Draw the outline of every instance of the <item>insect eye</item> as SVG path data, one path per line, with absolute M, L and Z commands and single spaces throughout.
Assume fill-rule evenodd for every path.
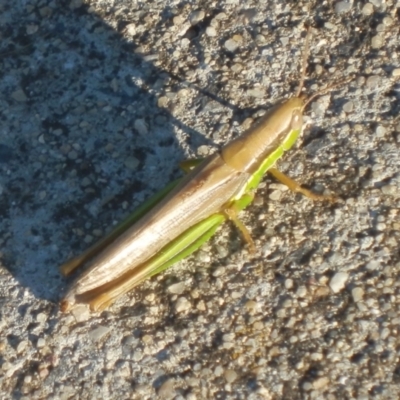
M 296 130 L 301 129 L 303 122 L 302 114 L 300 110 L 294 110 L 292 114 L 291 124 L 291 128 L 294 130 Z

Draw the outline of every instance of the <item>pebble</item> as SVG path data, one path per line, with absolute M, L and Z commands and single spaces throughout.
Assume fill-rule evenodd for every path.
M 201 11 L 196 11 L 192 12 L 189 18 L 191 25 L 193 26 L 197 24 L 203 20 L 205 16 L 205 12 L 200 10 Z
M 370 3 L 366 3 L 363 7 L 361 11 L 362 13 L 363 14 L 367 16 L 372 15 L 374 11 L 374 8 L 372 4 Z
M 89 319 L 90 315 L 89 307 L 86 307 L 88 306 L 81 304 L 76 305 L 71 311 L 71 313 L 74 317 L 76 321 L 77 322 L 81 322 L 85 321 Z
M 211 26 L 210 26 L 206 28 L 206 35 L 210 37 L 213 37 L 217 36 L 217 32 L 215 28 Z
M 233 370 L 231 369 L 229 369 L 225 371 L 224 376 L 227 382 L 230 383 L 234 382 L 237 378 L 237 373 Z
M 48 376 L 50 372 L 48 368 L 46 366 L 42 365 L 40 366 L 39 367 L 39 377 L 43 380 Z
M 16 349 L 17 354 L 18 353 L 22 353 L 21 352 L 25 351 L 28 346 L 28 342 L 24 340 L 20 342 L 19 343 Z
M 218 267 L 213 271 L 212 276 L 217 277 L 219 277 L 226 273 L 226 268 L 222 266 L 221 266 L 219 267 Z
M 312 385 L 314 389 L 318 390 L 323 388 L 328 385 L 330 381 L 328 377 L 320 377 L 314 381 Z
M 343 111 L 347 113 L 351 113 L 353 111 L 354 107 L 354 103 L 351 101 L 346 102 L 343 106 Z
M 247 91 L 247 95 L 250 97 L 259 98 L 263 98 L 265 93 L 264 94 L 264 90 L 256 88 L 254 89 L 250 89 Z
M 335 12 L 338 14 L 344 13 L 350 11 L 352 7 L 351 4 L 345 1 L 340 1 L 335 4 Z
M 126 26 L 125 30 L 128 36 L 134 36 L 136 34 L 137 30 L 137 24 L 133 23 L 131 23 Z
M 168 103 L 168 97 L 164 96 L 160 97 L 157 101 L 157 103 L 158 107 L 163 108 L 167 107 Z
M 231 52 L 235 52 L 239 46 L 239 43 L 236 41 L 232 39 L 228 39 L 224 44 L 225 48 L 229 51 Z
M 285 288 L 288 289 L 288 290 L 293 288 L 293 284 L 294 284 L 292 279 L 288 278 L 287 280 L 286 278 L 284 285 L 285 283 Z
M 176 312 L 180 313 L 188 310 L 191 309 L 192 305 L 191 304 L 187 299 L 186 297 L 179 297 L 176 302 L 175 307 Z
M 392 185 L 388 184 L 390 185 L 385 185 L 381 187 L 381 190 L 383 194 L 388 195 L 394 195 L 398 194 L 399 190 L 399 189 L 396 185 Z
M 148 127 L 144 119 L 136 119 L 134 122 L 134 127 L 137 132 L 142 135 L 147 135 L 148 133 Z M 159 102 L 161 99 L 160 97 Z
M 344 288 L 347 281 L 350 275 L 346 272 L 337 272 L 331 279 L 329 283 L 329 286 L 334 293 L 338 293 L 339 292 Z
M 306 286 L 302 286 L 298 287 L 298 288 L 296 292 L 297 297 L 303 298 L 307 296 L 307 290 Z
M 250 300 L 245 303 L 245 307 L 248 313 L 253 314 L 257 311 L 258 307 L 258 303 L 256 301 Z
M 100 325 L 100 326 L 91 330 L 88 334 L 89 338 L 90 338 L 94 341 L 98 341 L 100 340 L 111 331 L 111 327 L 107 326 L 104 326 Z
M 391 26 L 393 23 L 393 18 L 389 16 L 384 18 L 383 19 L 382 21 L 384 26 Z
M 158 391 L 158 394 L 161 399 L 169 400 L 174 398 L 176 394 L 176 392 L 174 388 L 174 383 L 172 379 L 169 379 L 163 383 L 160 387 Z
M 368 77 L 366 81 L 366 86 L 371 89 L 375 89 L 377 87 L 381 84 L 381 77 L 377 75 L 373 75 L 369 77 Z
M 131 170 L 136 170 L 140 163 L 140 162 L 136 157 L 130 156 L 126 158 L 124 162 L 125 167 Z
M 218 365 L 215 369 L 214 371 L 214 375 L 218 377 L 221 376 L 222 376 L 223 372 L 224 372 L 224 368 L 222 366 Z
M 48 317 L 45 313 L 39 313 L 38 315 L 37 313 L 36 320 L 37 322 L 42 323 L 46 321 Z
M 378 8 L 382 6 L 384 1 L 386 0 L 370 0 L 368 1 L 374 5 L 374 6 Z
M 379 268 L 380 266 L 380 262 L 375 260 L 373 260 L 369 261 L 366 265 L 365 268 L 370 271 L 373 271 Z
M 393 69 L 392 73 L 392 77 L 396 78 L 399 77 L 400 77 L 400 68 L 397 68 Z
M 168 291 L 173 294 L 177 294 L 179 295 L 183 293 L 185 291 L 186 287 L 185 283 L 183 282 L 180 282 L 173 284 L 168 287 Z
M 381 48 L 384 44 L 384 41 L 381 35 L 376 35 L 372 37 L 371 42 L 371 46 L 373 49 L 377 49 Z
M 382 126 L 383 125 L 378 125 L 375 130 L 375 132 L 377 136 L 377 137 L 382 138 L 386 135 L 387 131 L 386 127 Z
M 19 89 L 11 93 L 11 97 L 15 100 L 19 102 L 26 102 L 28 99 L 25 93 L 22 89 Z
M 353 288 L 351 292 L 353 299 L 354 302 L 358 302 L 362 300 L 364 295 L 364 290 L 360 287 L 355 287 L 357 288 Z
M 274 190 L 274 191 L 270 193 L 268 197 L 269 197 L 270 200 L 274 201 L 278 201 L 280 200 L 282 196 L 282 192 L 279 190 Z
M 37 348 L 43 348 L 45 346 L 46 342 L 44 338 L 39 338 L 37 341 Z

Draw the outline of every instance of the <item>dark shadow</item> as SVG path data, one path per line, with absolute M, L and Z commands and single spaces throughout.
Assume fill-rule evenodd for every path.
M 129 27 L 129 13 L 140 13 L 144 19 L 149 13 L 145 6 L 141 9 L 127 9 L 118 16 L 119 22 L 115 29 L 107 25 L 107 15 L 98 15 L 86 6 L 70 7 L 74 2 L 62 1 L 54 8 L 31 6 L 28 11 L 24 2 L 3 5 L 2 16 L 12 15 L 17 24 L 4 24 L 0 51 L 0 85 L 3 95 L 0 100 L 0 117 L 4 128 L 0 134 L 0 225 L 1 263 L 24 288 L 28 288 L 36 297 L 57 302 L 66 285 L 66 280 L 59 274 L 58 266 L 72 255 L 76 255 L 123 217 L 138 204 L 178 174 L 178 164 L 201 145 L 212 144 L 200 133 L 174 118 L 173 111 L 178 103 L 201 110 L 211 99 L 226 107 L 235 108 L 215 95 L 222 84 L 216 79 L 208 100 L 205 89 L 188 99 L 175 94 L 187 87 L 198 90 L 173 72 L 169 73 L 160 66 L 159 59 L 171 55 L 154 53 L 147 42 L 148 32 L 136 33 L 131 40 L 124 39 L 123 34 Z M 172 25 L 173 13 L 167 8 L 160 11 L 160 18 L 154 27 L 149 20 L 149 29 L 157 30 L 159 25 Z M 204 22 L 189 32 L 191 45 L 198 47 L 199 63 L 203 57 L 196 42 L 207 26 Z M 161 107 L 159 98 L 167 99 Z

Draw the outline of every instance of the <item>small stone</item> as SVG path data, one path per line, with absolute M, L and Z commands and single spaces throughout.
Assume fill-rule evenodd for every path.
M 357 288 L 353 288 L 351 292 L 353 299 L 354 302 L 358 302 L 362 300 L 363 299 L 364 291 L 361 287 L 355 287 Z
M 373 5 L 370 3 L 366 3 L 363 7 L 361 11 L 363 15 L 364 14 L 366 16 L 372 15 L 374 11 Z
M 324 27 L 329 30 L 335 32 L 337 30 L 337 26 L 329 21 L 324 23 Z
M 139 348 L 137 351 L 136 349 L 134 353 L 133 354 L 133 361 L 138 362 L 143 358 L 143 353 Z
M 178 15 L 173 18 L 173 22 L 175 26 L 180 26 L 184 21 L 184 20 L 181 15 Z
M 192 12 L 189 18 L 191 25 L 193 26 L 197 24 L 203 20 L 205 16 L 205 12 L 201 10 L 197 11 Z
M 268 196 L 270 200 L 274 201 L 278 201 L 280 200 L 282 196 L 282 192 L 279 190 L 274 190 L 273 192 L 268 195 L 270 196 Z
M 130 156 L 131 157 L 127 157 L 124 162 L 125 167 L 126 167 L 131 170 L 136 170 L 140 162 L 136 157 Z
M 168 287 L 168 291 L 173 294 L 177 294 L 179 295 L 183 293 L 185 291 L 186 287 L 184 282 L 179 282 L 174 284 L 173 284 Z
M 104 326 L 100 326 L 96 328 L 91 330 L 88 335 L 92 340 L 97 341 L 101 340 L 103 337 L 111 331 L 111 327 Z
M 39 368 L 39 376 L 42 380 L 46 378 L 49 374 L 49 369 L 44 365 L 40 365 Z
M 218 277 L 223 275 L 226 271 L 226 268 L 221 266 L 219 267 L 218 267 L 214 270 L 212 274 L 214 277 Z
M 307 382 L 307 381 L 303 383 L 302 388 L 305 391 L 309 391 L 313 389 L 313 385 L 309 382 Z
M 81 322 L 85 321 L 89 319 L 90 315 L 89 307 L 85 305 L 81 304 L 76 306 L 71 310 L 71 313 L 74 317 L 76 321 L 77 322 Z
M 365 267 L 366 267 L 367 270 L 372 271 L 373 271 L 379 268 L 380 266 L 380 262 L 379 262 L 375 260 L 372 260 L 368 262 Z
M 247 90 L 247 95 L 250 97 L 259 98 L 263 98 L 265 93 L 264 94 L 264 90 L 256 88 L 252 89 Z
M 370 89 L 376 89 L 381 83 L 381 77 L 377 75 L 373 75 L 369 77 L 368 77 L 366 81 L 366 86 Z
M 335 12 L 338 14 L 344 13 L 350 11 L 352 6 L 351 5 L 351 4 L 345 1 L 340 1 L 335 4 Z
M 297 289 L 296 293 L 297 297 L 304 298 L 307 296 L 307 290 L 306 286 L 301 286 Z
M 395 68 L 392 72 L 392 77 L 396 78 L 399 77 L 400 77 L 400 68 Z
M 396 185 L 392 185 L 388 184 L 390 185 L 385 185 L 381 187 L 381 190 L 383 194 L 388 195 L 397 195 L 399 191 L 399 189 Z
M 37 32 L 39 28 L 39 26 L 35 24 L 28 24 L 26 27 L 26 31 L 27 35 L 31 35 Z
M 136 35 L 136 28 L 137 24 L 133 23 L 134 24 L 129 24 L 125 27 L 125 31 L 127 35 L 132 36 Z
M 283 36 L 279 38 L 280 41 L 283 47 L 284 45 L 284 47 L 287 46 L 289 43 L 289 37 L 285 36 Z
M 377 137 L 382 138 L 386 135 L 387 131 L 386 127 L 382 126 L 383 125 L 378 125 L 375 130 L 375 132 L 377 136 Z
M 83 0 L 71 0 L 70 5 L 69 3 L 69 8 L 73 10 L 74 9 L 76 9 L 82 6 L 82 4 Z
M 386 1 L 384 0 L 370 0 L 368 1 L 374 5 L 374 6 L 378 8 L 382 6 L 383 5 L 383 1 Z
M 239 46 L 239 43 L 236 41 L 232 39 L 228 39 L 224 44 L 225 48 L 229 51 L 231 52 L 235 52 Z
M 147 135 L 148 133 L 148 127 L 144 119 L 136 119 L 134 122 L 134 127 L 138 132 L 139 134 L 143 135 Z M 161 99 L 160 97 L 159 101 Z
M 44 313 L 39 313 L 38 315 L 37 313 L 36 320 L 37 322 L 42 323 L 46 321 L 47 319 L 47 315 Z
M 312 385 L 314 389 L 318 390 L 323 388 L 328 385 L 329 381 L 330 381 L 328 377 L 320 377 L 314 381 Z
M 170 380 L 165 381 L 160 387 L 158 391 L 158 395 L 159 395 L 161 399 L 169 400 L 174 398 L 176 393 L 174 387 L 174 383 L 172 379 L 168 379 Z
M 22 89 L 19 89 L 11 93 L 11 97 L 15 100 L 19 102 L 26 102 L 28 99 L 25 93 Z
M 51 16 L 53 12 L 52 8 L 48 7 L 49 6 L 44 6 L 39 9 L 39 15 L 40 13 L 41 17 L 46 18 Z
M 18 345 L 16 350 L 18 354 L 19 353 L 22 353 L 28 346 L 28 342 L 26 341 L 21 341 Z
M 393 18 L 389 16 L 388 16 L 384 18 L 383 19 L 382 21 L 384 26 L 391 26 L 393 23 Z
M 354 107 L 354 103 L 351 101 L 346 102 L 343 106 L 343 111 L 347 113 L 351 113 L 353 111 Z
M 293 280 L 289 278 L 287 280 L 286 278 L 284 285 L 285 283 L 285 288 L 288 289 L 288 290 L 293 288 Z
M 44 338 L 39 338 L 37 342 L 37 348 L 43 348 L 45 346 L 46 342 Z
M 217 36 L 217 32 L 215 28 L 211 26 L 210 26 L 206 28 L 206 35 L 210 37 L 213 37 Z
M 246 24 L 253 22 L 254 22 L 258 14 L 258 12 L 256 8 L 252 8 L 245 10 L 242 12 L 243 20 Z
M 350 275 L 346 272 L 337 272 L 331 279 L 329 283 L 329 285 L 331 289 L 334 293 L 338 293 L 339 292 L 344 288 L 349 276 Z
M 237 373 L 233 370 L 230 369 L 225 371 L 224 376 L 227 382 L 230 383 L 234 382 L 237 378 Z
M 167 106 L 168 102 L 168 97 L 164 96 L 163 96 L 159 98 L 157 102 L 158 106 L 158 107 L 163 108 L 165 108 Z
M 371 40 L 371 46 L 373 49 L 377 49 L 381 48 L 384 44 L 384 41 L 381 35 L 375 35 Z
M 245 305 L 246 310 L 251 314 L 255 313 L 256 312 L 258 307 L 258 303 L 256 301 L 250 300 L 246 302 Z
M 151 344 L 153 341 L 153 337 L 150 335 L 146 335 L 148 334 L 144 335 L 143 335 L 141 339 L 143 343 L 147 344 Z
M 176 312 L 180 313 L 188 310 L 191 308 L 191 303 L 184 297 L 179 297 L 176 302 L 175 307 Z
M 215 369 L 214 371 L 214 375 L 218 377 L 222 375 L 224 371 L 224 370 L 222 366 L 218 365 Z
M 86 187 L 90 185 L 91 184 L 91 180 L 87 177 L 84 177 L 81 182 L 81 185 L 84 187 Z
M 70 151 L 68 154 L 68 158 L 71 160 L 76 160 L 78 157 L 78 153 L 74 150 Z
M 26 375 L 24 378 L 24 383 L 27 384 L 31 383 L 32 379 L 32 376 L 30 375 Z

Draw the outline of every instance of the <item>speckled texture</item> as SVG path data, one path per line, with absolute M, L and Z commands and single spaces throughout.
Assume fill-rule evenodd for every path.
M 397 399 L 400 391 L 399 336 L 400 314 L 399 246 L 400 168 L 399 1 L 385 0 L 366 2 L 300 1 L 296 2 L 239 0 L 208 2 L 94 0 L 90 1 L 4 0 L 0 2 L 0 247 L 1 252 L 0 283 L 0 397 L 6 399 L 204 399 Z M 209 154 L 244 130 L 267 107 L 293 93 L 297 84 L 307 21 L 317 28 L 312 42 L 306 86 L 309 93 L 354 74 L 354 81 L 314 101 L 307 111 L 310 123 L 297 147 L 280 162 L 281 169 L 317 191 L 333 191 L 343 200 L 335 204 L 313 203 L 268 178 L 261 186 L 254 205 L 242 215 L 256 242 L 258 253 L 250 256 L 235 229 L 226 224 L 200 252 L 178 266 L 144 284 L 98 316 L 81 307 L 63 316 L 57 304 L 69 281 L 59 275 L 58 266 L 70 256 L 79 253 L 148 196 L 180 173 L 176 165 L 183 159 Z

